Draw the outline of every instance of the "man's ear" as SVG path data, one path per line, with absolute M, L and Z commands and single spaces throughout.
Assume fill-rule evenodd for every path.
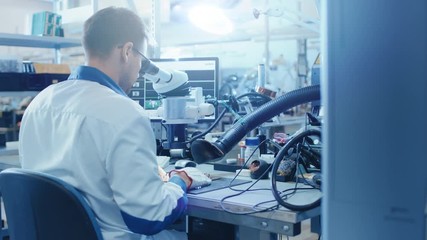
M 129 60 L 129 55 L 132 54 L 133 43 L 131 42 L 127 42 L 123 45 L 123 49 L 122 47 L 120 54 L 121 58 L 124 62 L 128 62 Z

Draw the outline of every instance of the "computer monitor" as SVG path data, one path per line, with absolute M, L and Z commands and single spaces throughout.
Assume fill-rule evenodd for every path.
M 219 70 L 219 61 L 217 57 L 198 57 L 196 58 L 161 59 L 151 59 L 159 68 L 167 70 L 170 69 L 183 71 L 187 73 L 189 80 L 190 87 L 201 87 L 203 90 L 203 96 L 207 99 L 216 99 L 218 96 Z M 161 97 L 153 88 L 152 82 L 148 81 L 140 77 L 131 89 L 129 95 L 132 99 L 139 102 L 139 104 L 145 108 L 153 121 L 162 120 L 161 118 L 157 116 L 157 109 L 161 104 Z M 200 121 L 214 121 L 218 113 L 216 109 L 214 115 L 198 120 Z

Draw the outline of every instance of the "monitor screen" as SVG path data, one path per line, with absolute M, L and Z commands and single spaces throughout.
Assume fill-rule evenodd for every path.
M 168 59 L 150 59 L 160 68 L 166 70 L 172 69 L 186 72 L 188 76 L 190 87 L 201 87 L 203 90 L 203 96 L 207 99 L 216 99 L 218 94 L 219 70 L 219 62 L 217 57 L 204 57 L 202 58 L 190 58 Z M 152 120 L 161 120 L 161 118 L 157 117 L 157 109 L 161 104 L 161 97 L 154 91 L 152 83 L 140 77 L 130 90 L 129 95 L 132 99 L 139 102 L 139 104 L 145 108 L 149 114 Z M 198 121 L 214 121 L 218 113 L 215 109 L 215 114 L 204 118 Z

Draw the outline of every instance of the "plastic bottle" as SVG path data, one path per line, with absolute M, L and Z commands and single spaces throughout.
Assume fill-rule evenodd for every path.
M 249 161 L 247 163 L 247 165 L 249 165 L 255 160 L 259 160 L 260 155 L 260 151 L 258 147 L 259 143 L 259 138 L 257 137 L 247 137 L 245 140 L 246 149 L 245 150 L 245 160 L 248 160 L 249 156 L 250 157 Z M 257 150 L 254 152 L 254 151 L 257 147 Z

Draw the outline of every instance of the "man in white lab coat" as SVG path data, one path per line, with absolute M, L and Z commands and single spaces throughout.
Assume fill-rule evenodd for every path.
M 158 172 L 155 140 L 149 120 L 142 107 L 129 98 L 126 93 L 137 79 L 141 65 L 142 55 L 146 52 L 148 39 L 145 25 L 137 15 L 128 9 L 111 7 L 98 11 L 84 23 L 83 42 L 86 58 L 86 64 L 77 68 L 70 76 L 68 80 L 50 86 L 38 94 L 28 107 L 24 115 L 20 131 L 20 145 L 19 150 L 22 167 L 53 175 L 71 184 L 81 191 L 93 210 L 101 228 L 104 239 L 168 239 L 172 236 L 170 231 L 163 231 L 183 215 L 187 205 L 186 190 L 192 185 L 192 179 L 184 172 L 175 172 L 168 182 L 164 182 Z M 186 233 L 175 233 L 175 235 L 187 238 Z

